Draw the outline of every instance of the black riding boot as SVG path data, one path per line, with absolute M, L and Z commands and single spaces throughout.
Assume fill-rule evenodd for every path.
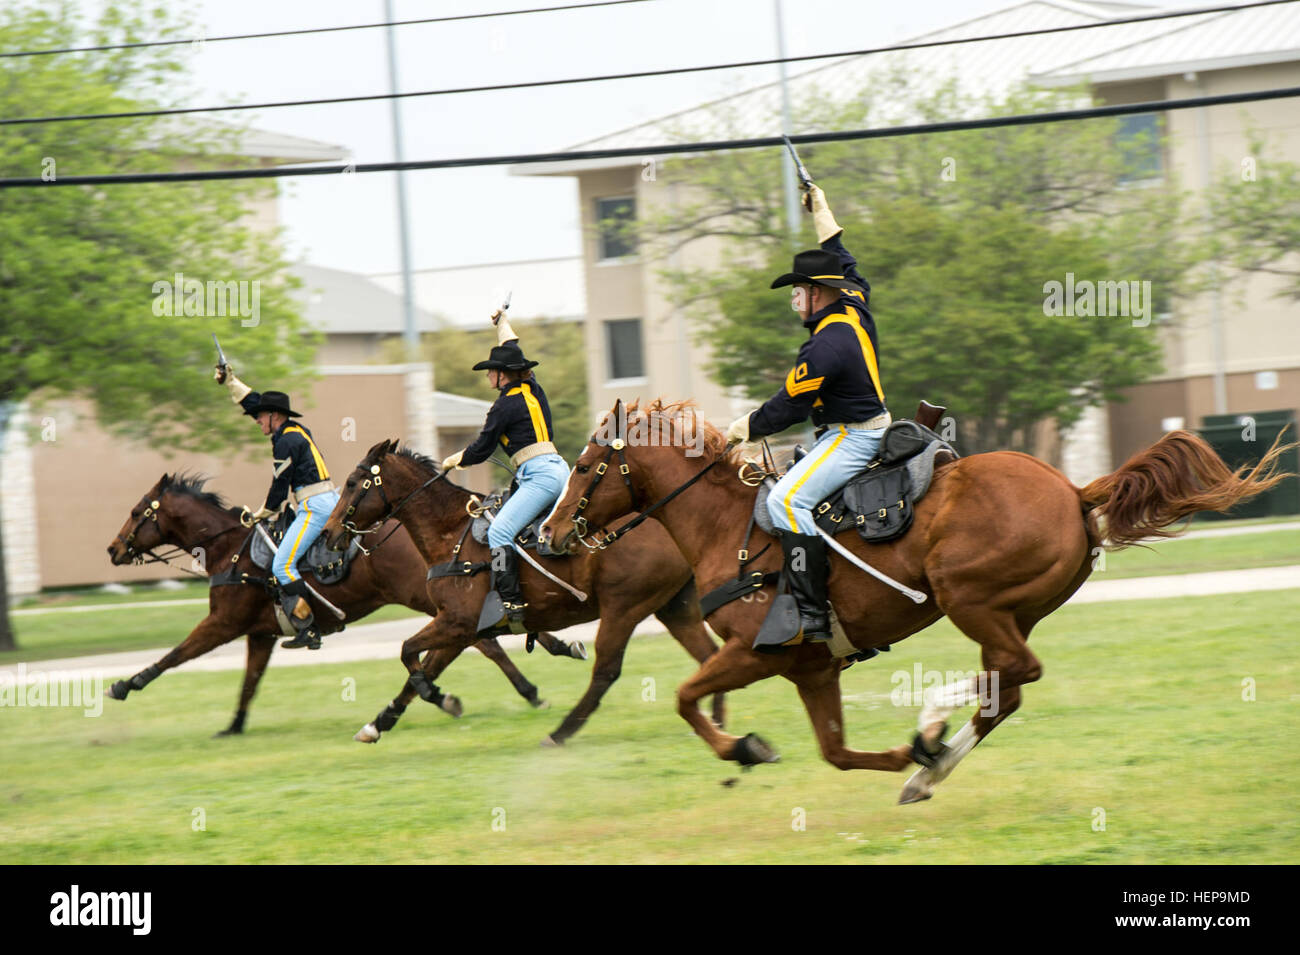
M 523 612 L 527 605 L 523 599 L 519 580 L 518 555 L 513 546 L 492 549 L 492 587 L 500 596 L 508 619 L 514 624 L 522 624 Z
M 281 643 L 281 648 L 300 648 L 319 649 L 321 645 L 320 637 L 314 626 L 314 616 L 305 597 L 306 590 L 301 580 L 281 585 L 281 604 L 296 632 L 296 637 Z
M 787 532 L 780 535 L 785 562 L 785 572 L 798 608 L 801 629 L 806 642 L 829 641 L 831 636 L 828 612 L 827 582 L 828 566 L 825 541 L 819 536 L 799 534 Z

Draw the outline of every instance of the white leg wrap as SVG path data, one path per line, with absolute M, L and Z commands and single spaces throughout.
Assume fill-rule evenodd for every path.
M 941 687 L 928 689 L 924 697 L 924 704 L 918 719 L 918 731 L 923 732 L 929 726 L 937 722 L 944 722 L 952 712 L 978 700 L 974 680 L 964 679 Z

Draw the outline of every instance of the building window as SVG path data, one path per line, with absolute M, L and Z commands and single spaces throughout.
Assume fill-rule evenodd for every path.
M 621 259 L 636 254 L 636 241 L 633 231 L 635 220 L 635 200 L 632 196 L 596 199 L 596 222 L 599 233 L 599 260 Z
M 607 347 L 607 376 L 610 381 L 641 378 L 645 375 L 640 319 L 623 319 L 604 322 Z
M 1120 179 L 1121 183 L 1162 178 L 1163 164 L 1160 116 L 1155 113 L 1143 113 L 1120 117 L 1116 142 L 1127 167 Z

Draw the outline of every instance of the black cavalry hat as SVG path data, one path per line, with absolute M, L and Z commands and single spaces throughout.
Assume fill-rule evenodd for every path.
M 526 360 L 517 340 L 511 339 L 502 344 L 492 347 L 489 358 L 474 365 L 472 370 L 504 370 L 521 371 L 537 366 L 539 362 Z
M 301 417 L 301 413 L 291 410 L 289 396 L 283 392 L 273 391 L 254 393 L 248 397 L 256 400 L 246 402 L 245 415 L 255 416 L 263 412 L 277 412 L 282 413 L 289 417 Z
M 859 287 L 843 276 L 839 258 L 835 253 L 819 249 L 798 252 L 794 257 L 792 271 L 777 278 L 770 284 L 772 289 L 799 284 L 813 284 L 851 290 Z

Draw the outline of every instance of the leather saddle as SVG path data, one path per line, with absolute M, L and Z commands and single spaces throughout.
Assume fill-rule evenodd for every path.
M 321 534 L 298 562 L 299 569 L 312 573 L 321 584 L 328 585 L 338 583 L 347 577 L 353 560 L 360 551 L 359 541 L 354 538 L 345 551 L 332 550 L 326 546 L 325 537 Z M 260 533 L 253 533 L 250 544 L 250 556 L 255 566 L 264 570 L 270 570 L 275 554 Z M 266 527 L 277 547 L 282 540 L 285 532 L 294 520 L 294 511 L 287 507 L 280 519 Z
M 556 558 L 570 556 L 566 553 L 553 552 L 540 538 L 540 527 L 549 513 L 549 509 L 527 525 L 515 538 L 519 547 L 534 552 L 537 556 Z M 481 505 L 486 513 L 490 513 L 494 518 L 513 493 L 514 487 L 491 494 L 485 498 Z M 473 518 L 471 526 L 471 534 L 474 540 L 481 544 L 487 545 L 490 522 L 485 513 Z
M 929 488 L 936 468 L 960 457 L 952 445 L 919 420 L 901 419 L 892 423 L 884 433 L 876 458 L 841 489 L 819 504 L 813 511 L 815 524 L 832 536 L 856 527 L 864 541 L 885 542 L 902 536 L 911 526 L 914 516 L 914 504 L 923 498 Z M 767 533 L 774 531 L 767 509 L 767 499 L 774 481 L 769 477 L 759 488 L 754 510 L 754 522 Z M 944 409 L 923 402 L 917 416 L 937 425 Z M 798 448 L 792 465 L 803 456 Z

